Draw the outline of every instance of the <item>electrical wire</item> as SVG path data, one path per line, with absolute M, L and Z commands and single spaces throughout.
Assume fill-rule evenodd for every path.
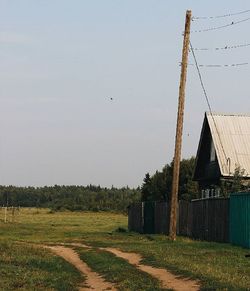
M 194 52 L 191 42 L 190 40 L 190 46 L 193 57 L 195 62 L 195 66 L 196 66 L 200 81 L 204 95 L 209 109 L 211 115 L 212 111 L 211 106 L 209 101 L 208 96 L 206 92 L 206 91 L 202 78 L 198 63 L 195 55 Z
M 250 8 L 249 10 L 246 10 L 235 13 L 231 13 L 222 15 L 214 16 L 204 16 L 192 17 L 192 20 L 207 19 L 215 19 L 229 17 L 233 16 L 238 15 L 244 14 L 250 12 Z
M 228 159 L 225 152 L 221 139 L 216 123 L 213 115 L 211 106 L 209 100 L 208 95 L 206 91 L 202 77 L 197 60 L 192 46 L 191 41 L 189 41 L 191 50 L 194 60 L 195 64 L 198 74 L 202 89 L 208 106 L 210 115 L 211 115 L 216 131 L 219 139 L 220 145 L 221 143 L 222 150 L 226 160 L 227 161 Z
M 222 50 L 226 50 L 235 49 L 242 48 L 250 46 L 250 43 L 246 43 L 248 44 L 231 45 L 232 46 L 227 45 L 222 47 L 208 48 L 193 48 L 195 52 L 196 51 L 206 51 L 217 50 L 215 51 Z
M 249 20 L 250 20 L 250 17 L 248 18 L 237 21 L 232 21 L 231 23 L 220 26 L 207 28 L 205 29 L 191 31 L 191 33 L 198 33 L 212 31 L 221 29 L 235 25 L 241 23 L 245 22 Z
M 243 62 L 245 63 L 241 63 L 225 64 L 198 64 L 198 67 L 203 67 L 214 68 L 229 67 L 236 67 L 240 66 L 249 65 L 249 63 L 247 62 Z M 188 63 L 188 66 L 196 66 L 196 64 L 190 63 Z M 180 64 L 181 66 L 181 63 Z

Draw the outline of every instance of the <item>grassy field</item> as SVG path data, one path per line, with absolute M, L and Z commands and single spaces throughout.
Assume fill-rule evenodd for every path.
M 143 235 L 125 232 L 119 232 L 117 228 L 127 228 L 127 217 L 121 214 L 109 213 L 73 212 L 61 212 L 53 213 L 46 209 L 21 209 L 20 213 L 16 213 L 14 222 L 3 223 L 3 212 L 0 211 L 0 290 L 72 290 L 85 280 L 73 267 L 60 258 L 51 255 L 49 251 L 33 247 L 32 244 L 50 244 L 76 242 L 80 242 L 91 245 L 94 249 L 87 251 L 83 249 L 77 249 L 78 253 L 92 268 L 100 273 L 108 280 L 115 283 L 119 290 L 161 290 L 158 281 L 143 273 L 123 260 L 118 258 L 111 254 L 96 248 L 100 246 L 110 246 L 119 248 L 125 251 L 138 252 L 144 256 L 144 263 L 165 268 L 177 274 L 186 275 L 201 280 L 203 290 L 250 290 L 250 259 L 245 258 L 245 254 L 250 252 L 249 250 L 227 244 L 221 244 L 195 241 L 185 238 L 180 238 L 174 243 L 169 241 L 167 237 L 160 235 Z
M 82 282 L 82 277 L 72 266 L 59 257 L 51 256 L 48 252 L 43 249 L 16 243 L 1 240 L 0 249 L 1 256 L 0 257 L 0 290 L 77 290 L 76 286 Z

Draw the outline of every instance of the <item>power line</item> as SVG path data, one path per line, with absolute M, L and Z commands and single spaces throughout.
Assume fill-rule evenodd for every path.
M 230 13 L 222 15 L 214 16 L 204 16 L 192 17 L 192 20 L 209 19 L 216 19 L 220 18 L 229 17 L 237 15 L 244 14 L 250 12 L 250 8 L 249 10 L 246 10 L 235 13 Z
M 206 91 L 202 78 L 198 63 L 196 58 L 192 45 L 190 40 L 190 46 L 193 57 L 195 62 L 195 66 L 196 66 L 200 81 L 204 95 L 209 109 L 210 113 L 212 113 L 211 105 L 210 104 L 207 93 L 206 92 Z
M 228 160 L 222 143 L 218 129 L 213 115 L 212 110 L 207 93 L 203 82 L 202 77 L 197 60 L 192 46 L 191 41 L 189 41 L 191 50 L 194 60 L 195 64 L 198 74 L 202 89 L 208 106 L 210 114 L 212 118 L 216 131 L 218 135 L 219 141 L 221 145 L 223 153 L 225 157 L 226 161 Z
M 235 49 L 242 48 L 250 46 L 250 43 L 245 44 L 231 45 L 230 46 L 228 45 L 222 47 L 206 48 L 193 48 L 195 52 L 196 51 L 206 51 L 217 50 L 215 51 L 222 50 L 226 50 Z
M 197 33 L 206 32 L 210 31 L 217 30 L 232 26 L 240 23 L 245 22 L 249 20 L 250 20 L 250 17 L 242 20 L 236 21 L 232 21 L 231 23 L 220 26 L 207 28 L 205 29 L 191 31 L 191 33 Z
M 243 63 L 239 63 L 227 64 L 198 64 L 198 67 L 203 67 L 214 68 L 229 67 L 236 67 L 240 66 L 249 65 L 249 63 L 247 62 Z M 196 64 L 190 63 L 187 64 L 190 66 L 196 66 Z M 180 64 L 181 66 L 181 63 Z

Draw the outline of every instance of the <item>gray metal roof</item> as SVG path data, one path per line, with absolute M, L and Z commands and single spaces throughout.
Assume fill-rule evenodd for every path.
M 236 168 L 239 167 L 245 171 L 243 176 L 250 177 L 250 116 L 244 115 L 230 115 L 213 113 L 212 115 L 206 112 L 206 115 L 210 129 L 215 148 L 218 161 L 222 176 L 233 176 Z

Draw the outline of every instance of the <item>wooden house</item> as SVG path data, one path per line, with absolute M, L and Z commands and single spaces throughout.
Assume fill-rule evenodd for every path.
M 209 113 L 206 112 L 204 119 L 196 158 L 196 162 L 194 174 L 194 180 L 198 181 L 201 194 L 203 198 L 208 197 L 220 196 L 221 190 L 221 185 L 223 180 L 232 180 L 237 169 L 241 169 L 242 173 L 242 180 L 250 180 L 250 116 L 242 115 L 236 115 Z

